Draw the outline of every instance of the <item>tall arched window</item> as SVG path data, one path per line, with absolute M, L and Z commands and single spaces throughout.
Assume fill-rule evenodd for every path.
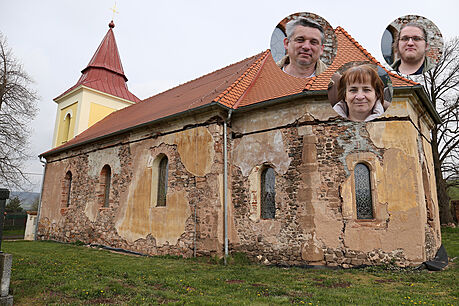
M 63 186 L 62 190 L 63 200 L 63 205 L 64 207 L 68 207 L 70 206 L 71 198 L 71 191 L 72 179 L 72 175 L 71 171 L 67 171 L 67 172 L 64 178 Z
M 362 163 L 358 163 L 355 167 L 354 171 L 355 187 L 356 208 L 357 214 L 357 219 L 373 219 L 373 206 L 371 189 L 371 185 L 370 170 L 367 165 Z
M 70 138 L 70 129 L 71 117 L 70 113 L 66 115 L 64 120 L 63 133 L 62 143 L 63 143 L 67 142 Z
M 166 206 L 167 184 L 168 186 L 168 160 L 167 156 L 164 155 L 161 159 L 159 163 L 158 170 L 158 177 L 157 202 L 157 206 Z
M 99 197 L 101 206 L 105 207 L 109 207 L 110 186 L 111 184 L 111 169 L 109 165 L 104 165 L 104 166 L 101 171 L 100 175 L 99 184 L 100 184 L 99 191 Z
M 275 173 L 272 167 L 267 167 L 262 171 L 261 176 L 261 192 L 260 196 L 261 200 L 261 218 L 266 219 L 275 219 L 275 209 L 276 211 L 275 202 Z

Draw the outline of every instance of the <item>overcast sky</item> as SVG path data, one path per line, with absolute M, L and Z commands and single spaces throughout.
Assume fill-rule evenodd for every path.
M 139 1 L 117 0 L 116 5 L 117 13 L 114 17 L 115 26 L 114 32 L 130 91 L 143 99 L 268 49 L 272 32 L 277 23 L 290 14 L 298 12 L 313 12 L 325 18 L 333 28 L 341 26 L 375 57 L 383 63 L 380 47 L 380 40 L 386 26 L 396 18 L 409 14 L 421 15 L 433 21 L 441 31 L 445 40 L 459 35 L 458 2 L 453 0 L 417 1 L 313 1 L 309 0 L 293 1 L 239 1 Z M 75 84 L 106 33 L 113 14 L 111 9 L 116 2 L 111 0 L 80 0 L 76 1 L 54 0 L 0 0 L 0 31 L 7 37 L 9 46 L 33 79 L 40 98 L 38 105 L 40 110 L 36 120 L 32 123 L 33 131 L 30 150 L 35 157 L 51 148 L 57 106 L 53 99 Z M 35 184 L 27 188 L 40 191 L 42 167 L 37 157 L 33 159 L 24 166 Z

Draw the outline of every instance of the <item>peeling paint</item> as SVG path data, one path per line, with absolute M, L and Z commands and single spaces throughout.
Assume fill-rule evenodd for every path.
M 337 139 L 338 144 L 343 148 L 344 152 L 339 159 L 343 165 L 347 165 L 345 160 L 347 155 L 354 152 L 369 152 L 373 153 L 378 156 L 381 154 L 378 151 L 374 149 L 373 144 L 369 140 L 367 136 L 362 135 L 362 130 L 366 127 L 366 123 L 353 122 L 347 123 L 343 124 L 348 127 L 343 134 L 338 136 Z M 349 171 L 345 166 L 345 172 L 348 177 L 350 175 Z
M 117 230 L 120 235 L 129 241 L 134 241 L 138 239 L 143 238 L 150 234 L 155 238 L 157 246 L 167 243 L 174 245 L 180 236 L 185 230 L 185 223 L 187 219 L 191 214 L 186 196 L 184 191 L 168 192 L 166 200 L 167 205 L 164 207 L 153 207 L 151 204 L 150 194 L 151 186 L 151 168 L 145 168 L 142 174 L 138 176 L 139 179 L 134 182 L 135 188 L 133 194 L 128 198 L 128 202 L 122 217 L 116 225 Z
M 241 168 L 243 176 L 247 177 L 251 171 L 256 165 L 260 165 L 266 163 L 272 164 L 275 168 L 276 172 L 283 174 L 287 171 L 291 161 L 284 145 L 282 134 L 279 130 L 250 135 L 234 141 L 235 143 L 232 152 L 234 164 Z
M 367 124 L 367 130 L 374 145 L 379 148 L 396 148 L 403 151 L 406 154 L 410 156 L 417 156 L 417 131 L 410 122 L 406 121 L 404 122 L 371 122 Z
M 166 136 L 163 140 L 165 143 L 177 145 L 177 149 L 180 155 L 182 162 L 188 171 L 193 174 L 199 176 L 203 176 L 209 173 L 213 162 L 215 153 L 214 148 L 214 143 L 213 138 L 209 131 L 206 127 L 197 127 Z
M 93 178 L 99 178 L 100 172 L 105 164 L 109 164 L 111 168 L 112 174 L 117 174 L 121 172 L 121 168 L 120 161 L 118 157 L 119 151 L 119 147 L 113 147 L 89 153 L 88 156 L 89 170 L 88 175 Z

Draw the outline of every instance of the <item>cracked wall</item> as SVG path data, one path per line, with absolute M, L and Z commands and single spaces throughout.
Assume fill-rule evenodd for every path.
M 39 229 L 40 239 L 53 239 L 61 241 L 80 241 L 118 247 L 149 254 L 171 254 L 191 256 L 194 248 L 202 248 L 198 253 L 209 254 L 222 252 L 218 247 L 222 242 L 221 231 L 222 183 L 221 171 L 222 165 L 221 156 L 215 152 L 222 152 L 221 127 L 217 124 L 210 124 L 206 126 L 196 126 L 185 130 L 133 142 L 129 144 L 120 144 L 132 141 L 137 136 L 131 135 L 107 147 L 96 145 L 91 149 L 74 152 L 74 157 L 51 160 L 47 167 L 45 192 L 43 198 L 43 206 Z M 166 155 L 169 161 L 166 206 L 162 207 L 157 206 L 153 196 L 157 184 L 154 180 L 154 159 L 160 155 Z M 109 207 L 99 207 L 95 193 L 99 182 L 100 171 L 106 163 L 112 168 L 111 202 Z M 71 206 L 62 208 L 62 180 L 67 170 L 72 171 Z M 139 132 L 140 137 L 145 137 L 145 132 Z M 200 220 L 199 224 L 195 226 L 195 220 Z
M 236 250 L 245 252 L 254 259 L 264 263 L 341 265 L 346 267 L 364 264 L 377 264 L 393 262 L 401 266 L 417 264 L 432 257 L 432 251 L 440 246 L 437 208 L 433 192 L 434 182 L 430 145 L 426 139 L 428 132 L 425 125 L 421 128 L 408 120 L 398 120 L 386 115 L 390 120 L 366 123 L 356 123 L 333 119 L 325 109 L 294 105 L 281 110 L 276 107 L 259 112 L 247 113 L 233 120 L 233 132 L 236 138 L 232 141 L 231 162 L 232 203 L 235 223 L 232 229 L 237 236 L 230 245 Z M 373 198 L 374 220 L 357 220 L 355 204 L 353 168 L 359 162 L 364 162 L 370 167 Z M 258 171 L 265 166 L 273 167 L 276 173 L 276 219 L 264 220 L 260 218 L 259 190 L 260 186 Z M 395 113 L 403 112 L 419 120 L 411 99 L 397 101 Z
M 432 257 L 441 242 L 432 154 L 430 149 L 428 120 L 418 115 L 415 98 L 395 98 L 394 107 L 381 121 L 362 123 L 348 122 L 337 116 L 327 101 L 302 99 L 246 112 L 234 113 L 229 128 L 229 211 L 229 246 L 231 252 L 240 251 L 264 263 L 290 264 L 339 265 L 344 267 L 395 262 L 400 265 L 413 265 Z M 198 255 L 223 255 L 223 152 L 221 120 L 207 114 L 200 117 L 182 118 L 164 125 L 162 129 L 150 127 L 110 140 L 60 154 L 49 159 L 45 180 L 42 214 L 39 225 L 40 238 L 102 244 L 150 254 L 169 254 L 191 256 L 195 248 Z M 373 220 L 358 220 L 356 214 L 353 169 L 358 162 L 363 162 L 370 168 L 374 215 Z M 263 219 L 260 215 L 260 172 L 267 166 L 274 168 L 276 179 L 276 211 L 274 219 Z M 169 161 L 168 188 L 165 207 L 156 206 L 157 166 L 159 157 L 165 155 Z M 100 207 L 96 198 L 100 172 L 105 163 L 113 169 L 110 207 Z M 63 178 L 70 169 L 73 177 L 70 207 L 64 207 Z

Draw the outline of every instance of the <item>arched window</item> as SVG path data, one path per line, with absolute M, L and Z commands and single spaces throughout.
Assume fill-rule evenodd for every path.
M 72 175 L 71 171 L 67 171 L 66 176 L 65 174 L 62 191 L 63 198 L 62 202 L 64 207 L 68 207 L 70 206 L 71 198 L 71 191 L 72 179 Z
M 99 184 L 100 184 L 99 189 L 99 202 L 101 206 L 105 207 L 109 207 L 110 186 L 111 184 L 111 169 L 109 165 L 104 165 L 104 166 L 101 171 L 100 175 Z
M 158 170 L 158 176 L 157 197 L 157 206 L 166 206 L 167 184 L 168 186 L 168 160 L 167 156 L 164 155 L 161 159 L 159 163 Z
M 272 167 L 267 167 L 262 171 L 261 176 L 261 192 L 260 196 L 261 200 L 261 218 L 266 219 L 275 219 L 275 209 L 276 211 L 275 202 L 275 173 Z
M 382 54 L 387 63 L 391 65 L 394 61 L 395 60 L 396 50 L 394 50 L 394 40 L 396 36 L 397 31 L 393 26 L 389 25 L 384 32 L 381 41 L 381 48 Z
M 354 171 L 355 187 L 356 208 L 357 214 L 357 219 L 373 219 L 373 204 L 372 199 L 371 186 L 370 169 L 366 165 L 362 163 L 358 163 L 355 167 Z
M 283 43 L 284 39 L 286 36 L 285 32 L 282 28 L 278 27 L 276 27 L 273 32 L 271 38 L 270 44 L 271 50 L 271 54 L 275 62 L 277 62 L 282 59 L 285 55 L 286 51 Z
M 66 115 L 64 120 L 63 133 L 62 143 L 63 143 L 67 142 L 70 138 L 70 129 L 71 117 L 70 113 Z

